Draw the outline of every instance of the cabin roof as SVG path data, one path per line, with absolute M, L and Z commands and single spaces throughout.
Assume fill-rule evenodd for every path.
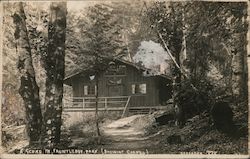
M 112 61 L 117 61 L 122 63 L 133 67 L 139 70 L 148 71 L 149 71 L 151 70 L 145 67 L 134 63 L 129 61 L 118 58 L 116 58 Z M 64 81 L 68 80 L 73 77 L 83 72 L 90 71 L 87 69 L 80 69 L 82 70 L 77 70 L 70 74 L 66 75 L 66 78 L 65 76 Z M 170 76 L 163 74 L 158 74 L 154 76 L 160 76 L 169 80 L 173 80 L 172 79 Z

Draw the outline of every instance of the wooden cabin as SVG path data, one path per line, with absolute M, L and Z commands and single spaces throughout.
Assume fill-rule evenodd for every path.
M 172 91 L 171 78 L 165 75 L 161 75 L 151 76 L 147 75 L 150 70 L 143 67 L 127 61 L 117 59 L 111 62 L 107 70 L 101 73 L 99 80 L 98 86 L 99 106 L 99 110 L 124 110 L 128 108 L 129 110 L 136 109 L 150 108 L 150 109 L 158 107 L 159 108 L 166 106 L 167 102 L 172 96 Z M 91 110 L 94 108 L 96 91 L 97 91 L 96 82 L 90 71 L 84 70 L 68 76 L 65 79 L 65 84 L 71 86 L 72 86 L 73 94 L 71 102 L 72 102 L 71 107 L 76 107 L 80 108 L 83 107 L 87 110 Z

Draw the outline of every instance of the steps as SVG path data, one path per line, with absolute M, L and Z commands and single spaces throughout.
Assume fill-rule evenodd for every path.
M 130 116 L 131 115 L 144 114 L 150 114 L 154 112 L 155 111 L 162 110 L 166 110 L 167 108 L 167 106 L 152 106 L 150 107 L 130 107 L 128 112 Z
M 143 114 L 149 114 L 151 111 L 151 109 L 149 108 L 140 109 L 136 108 L 131 108 L 129 109 L 129 113 L 130 115 Z

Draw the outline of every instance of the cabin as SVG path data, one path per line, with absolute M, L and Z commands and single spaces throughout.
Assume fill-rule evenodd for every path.
M 168 100 L 172 98 L 172 82 L 171 78 L 165 75 L 154 75 L 156 76 L 149 75 L 149 69 L 143 67 L 138 65 L 131 62 L 120 59 L 116 59 L 109 63 L 109 66 L 107 70 L 102 72 L 99 78 L 98 87 L 98 92 L 97 91 L 96 81 L 95 80 L 92 72 L 88 70 L 83 70 L 67 76 L 64 81 L 65 84 L 72 87 L 72 98 L 64 100 L 64 110 L 87 111 L 94 111 L 96 102 L 96 93 L 98 93 L 98 110 L 100 111 L 107 110 L 119 111 L 123 111 L 123 116 L 127 111 L 131 112 L 136 111 L 149 111 L 166 108 Z

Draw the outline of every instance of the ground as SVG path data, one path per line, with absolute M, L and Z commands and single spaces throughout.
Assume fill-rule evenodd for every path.
M 156 124 L 154 115 L 135 115 L 117 120 L 111 119 L 113 120 L 104 119 L 100 122 L 101 128 L 101 139 L 99 143 L 95 134 L 95 127 L 94 120 L 91 120 L 77 123 L 69 128 L 64 128 L 62 134 L 62 142 L 59 149 L 66 149 L 70 148 L 75 149 L 92 150 L 87 153 L 136 153 L 141 154 L 145 153 L 152 154 L 166 154 L 195 153 L 203 153 L 214 152 L 220 154 L 247 154 L 248 147 L 247 146 L 247 133 L 236 137 L 231 137 L 218 131 L 209 122 L 209 115 L 205 113 L 199 116 L 195 116 L 186 123 L 184 127 L 175 126 L 173 122 L 163 125 Z M 7 151 L 10 153 L 20 153 L 20 149 L 26 147 L 28 143 L 22 135 L 21 140 L 16 139 L 9 143 Z M 247 113 L 236 114 L 235 120 L 237 120 L 236 124 L 239 123 L 246 123 Z M 19 135 L 22 134 L 23 126 L 19 126 Z M 247 129 L 247 125 L 242 127 Z
M 112 152 L 115 151 L 127 153 L 127 150 L 133 150 L 139 153 L 160 154 L 168 154 L 172 153 L 176 154 L 188 152 L 199 153 L 203 153 L 214 152 L 220 154 L 247 154 L 247 136 L 237 137 L 231 137 L 216 130 L 213 126 L 209 124 L 209 118 L 206 114 L 200 118 L 197 116 L 195 117 L 187 123 L 183 128 L 179 128 L 179 127 L 172 124 L 157 126 L 150 115 L 137 115 L 127 118 L 112 122 L 108 124 L 103 124 L 102 131 L 102 137 L 101 144 L 98 144 L 94 141 L 86 143 L 86 137 L 84 143 L 82 138 L 76 137 L 72 139 L 74 144 L 70 146 L 76 147 L 82 149 L 97 149 L 99 154 L 104 149 Z

